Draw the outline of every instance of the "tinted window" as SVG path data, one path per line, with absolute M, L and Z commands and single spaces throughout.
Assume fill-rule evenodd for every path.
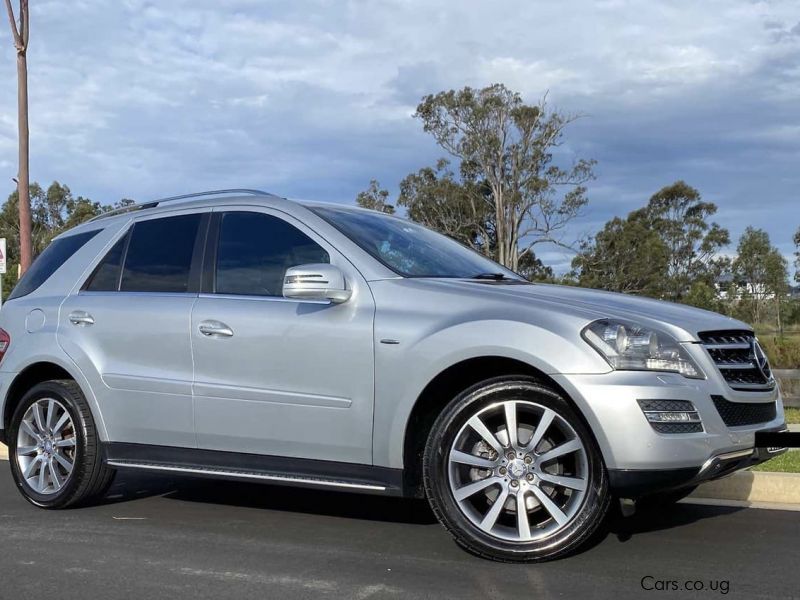
M 378 260 L 399 274 L 409 277 L 436 277 L 469 278 L 485 273 L 500 274 L 513 279 L 519 279 L 518 275 L 489 259 L 443 235 L 404 219 L 376 212 L 341 208 L 316 207 L 312 209 Z
M 60 238 L 55 240 L 39 255 L 14 288 L 8 299 L 17 298 L 31 293 L 44 283 L 49 277 L 84 245 L 101 230 L 96 230 Z
M 201 217 L 200 213 L 142 221 L 135 224 L 126 255 L 121 284 L 120 291 L 145 292 L 187 292 L 189 288 L 189 280 L 193 251 Z
M 85 289 L 89 291 L 115 291 L 119 290 L 121 265 L 124 251 L 127 240 L 129 235 L 124 235 L 112 248 L 106 255 L 98 265 L 85 286 Z
M 285 270 L 292 266 L 313 263 L 330 263 L 330 258 L 327 252 L 309 237 L 290 224 L 278 218 L 259 213 L 247 212 L 227 212 L 222 216 L 217 253 L 215 289 L 217 293 L 248 295 L 281 296 Z

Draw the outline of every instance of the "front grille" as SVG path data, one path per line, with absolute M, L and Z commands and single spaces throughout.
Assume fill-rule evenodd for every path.
M 727 400 L 721 396 L 712 395 L 712 399 L 723 421 L 727 426 L 732 427 L 752 425 L 769 422 L 776 418 L 776 401 L 761 403 L 752 403 L 732 402 Z
M 752 332 L 740 330 L 706 332 L 699 334 L 700 340 L 717 366 L 723 377 L 731 388 L 742 391 L 763 391 L 772 390 L 775 386 L 775 382 L 765 355 L 756 340 Z

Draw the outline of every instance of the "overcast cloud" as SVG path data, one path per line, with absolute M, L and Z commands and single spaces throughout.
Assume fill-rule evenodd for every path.
M 272 2 L 262 1 L 31 0 L 30 88 L 32 180 L 66 182 L 75 193 L 110 203 L 124 196 L 139 199 L 210 188 L 259 187 L 282 195 L 350 203 L 374 176 L 394 192 L 403 176 L 434 161 L 442 153 L 411 116 L 421 95 L 450 88 L 502 82 L 534 102 L 549 90 L 549 102 L 561 109 L 586 115 L 569 129 L 560 159 L 597 158 L 597 180 L 590 185 L 590 209 L 570 234 L 591 233 L 610 217 L 640 207 L 655 190 L 682 178 L 720 206 L 717 220 L 737 237 L 748 224 L 766 229 L 788 258 L 792 250 L 791 236 L 800 223 L 800 9 L 798 1 L 560 2 L 450 0 Z M 6 22 L 0 28 L 0 195 L 12 190 L 16 164 L 16 99 L 14 54 Z M 559 251 L 547 251 L 544 260 L 562 268 L 570 257 Z

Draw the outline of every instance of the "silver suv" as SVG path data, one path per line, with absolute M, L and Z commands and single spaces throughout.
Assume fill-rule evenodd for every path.
M 397 217 L 333 204 L 298 203 L 253 190 L 229 190 L 159 200 L 101 216 L 55 238 L 17 285 L 0 313 L 0 437 L 9 444 L 11 470 L 21 493 L 38 507 L 63 508 L 102 497 L 117 470 L 153 471 L 378 494 L 426 497 L 440 521 L 463 547 L 481 556 L 508 561 L 535 561 L 561 556 L 585 544 L 607 513 L 612 498 L 676 500 L 699 483 L 765 460 L 771 452 L 756 447 L 755 432 L 784 429 L 783 403 L 765 357 L 748 325 L 726 317 L 684 306 L 625 295 L 532 283 L 444 236 Z

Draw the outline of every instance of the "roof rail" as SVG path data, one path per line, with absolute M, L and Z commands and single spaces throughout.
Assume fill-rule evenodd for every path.
M 275 195 L 261 190 L 240 188 L 229 189 L 213 190 L 174 196 L 162 198 L 146 202 L 126 206 L 100 214 L 89 220 L 94 221 L 99 219 L 144 209 L 156 207 L 163 203 L 172 201 L 210 196 L 238 194 L 243 195 L 266 196 L 273 196 Z

